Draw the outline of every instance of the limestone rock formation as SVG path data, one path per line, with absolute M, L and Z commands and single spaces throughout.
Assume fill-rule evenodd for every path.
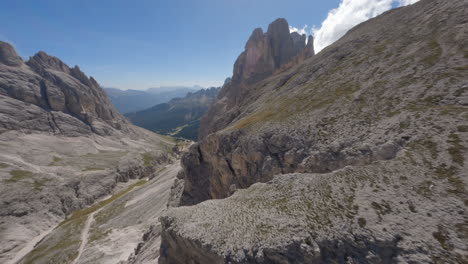
M 260 56 L 264 43 L 259 30 L 255 31 L 248 43 L 248 49 L 237 60 L 232 83 L 224 86 L 215 104 L 202 121 L 202 138 L 182 159 L 184 187 L 181 204 L 194 206 L 171 209 L 161 220 L 163 228 L 160 263 L 429 263 L 463 263 L 468 261 L 468 222 L 467 157 L 468 81 L 466 73 L 468 65 L 466 1 L 422 0 L 413 5 L 392 10 L 353 28 L 345 36 L 316 55 L 297 62 L 288 68 L 273 72 L 273 67 L 291 57 L 280 52 L 282 45 L 274 45 L 276 57 Z M 270 70 L 257 72 L 250 61 L 256 62 Z
M 22 59 L 17 55 L 15 50 L 14 49 L 9 43 L 3 42 L 0 41 L 0 63 L 10 66 L 18 66 L 22 64 Z
M 85 239 L 81 236 L 89 209 L 84 209 L 85 215 L 80 215 L 84 211 L 76 211 L 92 204 L 97 200 L 119 191 L 124 182 L 147 183 L 161 185 L 161 179 L 150 180 L 162 174 L 156 173 L 177 157 L 175 142 L 130 124 L 110 103 L 104 92 L 93 78 L 89 78 L 76 66 L 71 68 L 57 58 L 40 51 L 26 62 L 18 56 L 11 45 L 0 41 L 0 263 L 69 263 L 77 257 L 78 249 Z M 123 247 L 129 252 L 123 258 L 128 258 L 153 217 L 157 217 L 165 207 L 173 179 L 177 173 L 179 165 L 175 165 L 173 172 L 164 179 L 164 188 L 160 189 L 160 208 L 147 208 L 155 205 L 150 198 L 143 199 L 146 205 L 140 203 L 145 209 L 132 208 L 133 212 L 126 212 L 117 223 L 109 224 L 113 230 L 126 229 L 118 234 L 125 234 L 125 230 L 131 230 L 133 237 L 128 239 L 132 248 L 126 249 L 127 243 L 114 243 L 115 253 L 111 250 L 103 253 L 98 249 L 89 257 L 115 260 L 121 258 Z M 130 192 L 122 198 L 117 207 L 122 208 L 125 204 L 124 199 L 131 199 L 137 192 Z M 144 223 L 133 221 L 131 217 L 147 219 Z M 82 254 L 84 258 L 78 260 L 86 263 L 87 254 Z M 110 221 L 108 212 L 105 218 Z M 63 224 L 66 217 L 68 224 Z M 73 218 L 77 214 L 81 217 Z
M 0 132 L 15 129 L 15 130 L 30 131 L 40 130 L 65 135 L 79 135 L 93 132 L 102 135 L 109 135 L 118 131 L 125 133 L 130 132 L 128 122 L 116 111 L 99 85 L 92 77 L 88 78 L 77 66 L 70 68 L 58 58 L 51 56 L 41 51 L 25 62 L 18 56 L 12 46 L 4 42 L 0 42 L 0 92 L 2 108 L 10 108 L 0 112 L 0 123 L 5 128 L 1 128 Z M 25 119 L 24 113 L 33 119 L 28 118 L 26 123 L 18 121 Z M 74 127 L 81 127 L 76 131 Z M 28 107 L 33 105 L 38 107 Z M 59 124 L 61 120 L 64 124 Z M 83 123 L 76 126 L 79 122 Z
M 261 28 L 255 29 L 246 44 L 245 50 L 238 58 L 235 63 L 232 80 L 235 83 L 242 83 L 240 82 L 252 83 L 269 76 L 274 72 L 289 62 L 303 51 L 306 45 L 306 35 L 300 35 L 296 32 L 290 33 L 288 24 L 285 19 L 277 19 L 269 25 L 267 32 L 264 34 Z
M 266 33 L 260 28 L 255 29 L 247 42 L 245 46 L 245 51 L 241 53 L 234 64 L 233 75 L 231 80 L 225 84 L 219 93 L 219 97 L 225 100 L 218 100 L 201 120 L 201 125 L 199 134 L 201 139 L 211 133 L 220 129 L 231 121 L 234 117 L 230 110 L 244 100 L 249 100 L 248 96 L 251 85 L 270 76 L 276 72 L 285 70 L 314 55 L 313 42 L 313 37 L 310 36 L 306 46 L 306 35 L 300 35 L 296 32 L 290 33 L 288 24 L 285 19 L 280 18 L 270 24 Z M 222 111 L 224 115 L 219 115 Z

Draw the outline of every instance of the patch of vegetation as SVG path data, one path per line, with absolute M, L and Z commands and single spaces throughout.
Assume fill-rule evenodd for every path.
M 457 232 L 457 236 L 461 239 L 468 239 L 468 220 L 464 220 L 466 221 L 462 223 L 455 224 L 455 227 L 458 233 Z
M 463 126 L 458 126 L 457 129 L 458 132 L 468 132 L 468 125 L 461 125 Z
M 433 182 L 429 180 L 426 180 L 424 181 L 416 187 L 416 193 L 427 198 L 431 196 L 432 195 L 432 191 L 431 190 L 434 185 L 434 183 Z
M 414 150 L 418 150 L 420 146 L 424 147 L 426 149 L 430 152 L 432 159 L 436 159 L 438 158 L 438 154 L 437 143 L 433 141 L 432 142 L 432 138 L 426 138 L 426 139 L 414 141 L 409 144 L 408 146 L 409 148 Z
M 129 192 L 134 188 L 138 187 L 147 183 L 147 181 L 145 180 L 141 180 L 131 185 L 126 189 L 120 192 L 105 200 L 99 202 L 91 206 L 74 212 L 70 217 L 59 224 L 59 226 L 62 226 L 76 220 L 82 220 L 83 218 L 105 206 L 116 200 Z
M 23 263 L 71 263 L 78 255 L 78 251 L 80 243 L 80 230 L 84 227 L 86 218 L 83 218 L 82 221 L 75 221 L 67 226 L 57 227 L 54 232 L 47 236 L 36 245 L 34 249 L 23 258 Z
M 58 157 L 54 156 L 53 155 L 53 159 L 52 162 L 48 165 L 51 166 L 56 166 L 60 161 L 61 163 L 62 159 Z
M 410 122 L 406 121 L 403 121 L 399 123 L 399 127 L 401 130 L 406 129 L 410 127 Z
M 145 167 L 152 166 L 153 164 L 154 157 L 153 156 L 150 152 L 146 152 L 141 154 L 144 164 Z
M 96 167 L 87 167 L 81 170 L 82 172 L 95 171 L 105 170 L 104 168 Z
M 7 168 L 9 167 L 9 165 L 4 163 L 0 163 L 0 169 Z
M 14 183 L 22 180 L 25 179 L 31 178 L 33 175 L 33 173 L 29 171 L 21 170 L 13 170 L 9 172 L 12 178 L 5 180 L 5 182 L 10 183 Z
M 442 247 L 443 248 L 447 250 L 453 250 L 453 245 L 449 242 L 449 238 L 448 233 L 443 226 L 439 225 L 438 227 L 438 231 L 434 232 L 433 233 L 433 237 L 439 242 Z
M 358 225 L 362 228 L 364 228 L 366 225 L 366 219 L 361 217 L 356 221 L 358 221 Z
M 104 238 L 113 231 L 111 230 L 113 229 L 109 229 L 104 231 L 98 230 L 92 230 L 92 231 L 89 237 L 89 243 L 94 242 L 92 241 L 100 240 Z
M 468 87 L 464 87 L 457 89 L 454 93 L 453 95 L 456 97 L 458 97 L 465 93 L 467 90 L 468 92 Z
M 73 245 L 78 244 L 82 241 L 78 240 L 63 240 L 51 247 L 50 248 L 45 246 L 36 248 L 27 255 L 25 259 L 24 264 L 32 264 L 36 263 L 37 259 L 47 256 L 47 253 L 55 251 L 60 251 L 69 247 Z M 67 259 L 71 261 L 72 261 L 78 256 L 78 252 L 74 252 L 69 255 L 67 255 Z M 51 260 L 50 258 L 48 263 L 61 263 L 59 262 L 55 262 Z
M 349 100 L 353 93 L 360 89 L 360 86 L 356 83 L 351 82 L 347 82 L 339 86 L 335 91 L 335 96 L 342 97 L 347 97 Z
M 372 202 L 371 205 L 372 207 L 376 212 L 380 220 L 382 220 L 382 215 L 384 215 L 388 214 L 392 212 L 392 210 L 389 203 L 385 201 L 382 200 L 380 204 L 376 202 Z
M 451 144 L 451 147 L 448 148 L 448 151 L 451 156 L 453 161 L 461 166 L 465 165 L 464 164 L 464 155 L 463 155 L 465 148 L 462 144 L 461 142 L 462 142 L 458 135 L 454 133 L 450 133 L 448 141 L 447 139 L 447 143 Z
M 45 186 L 46 183 L 50 181 L 50 179 L 40 179 L 38 180 L 34 180 L 33 185 L 34 190 L 39 191 L 41 191 L 43 186 Z
M 468 65 L 464 65 L 466 66 L 457 67 L 453 68 L 456 70 L 463 71 L 467 71 L 468 69 Z
M 454 189 L 447 191 L 449 192 L 458 195 L 463 195 L 465 192 L 465 184 L 463 180 L 455 174 L 458 172 L 458 169 L 453 166 L 449 167 L 449 168 L 444 164 L 435 169 L 436 176 L 440 179 L 445 179 L 451 184 Z
M 428 47 L 431 52 L 431 54 L 422 60 L 425 63 L 432 66 L 433 65 L 438 61 L 442 54 L 442 49 L 437 41 L 437 40 L 434 39 L 428 42 Z

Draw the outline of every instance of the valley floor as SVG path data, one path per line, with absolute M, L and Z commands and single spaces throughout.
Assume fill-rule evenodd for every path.
M 52 260 L 62 263 L 115 263 L 127 260 L 142 239 L 144 233 L 153 225 L 159 225 L 158 218 L 165 210 L 172 184 L 180 168 L 178 160 L 174 164 L 168 165 L 157 173 L 156 177 L 149 181 L 143 180 L 134 180 L 120 185 L 111 197 L 94 204 L 87 208 L 77 211 L 46 235 L 42 235 L 31 241 L 41 241 L 34 246 L 30 243 L 22 250 L 16 256 L 10 263 L 46 263 Z

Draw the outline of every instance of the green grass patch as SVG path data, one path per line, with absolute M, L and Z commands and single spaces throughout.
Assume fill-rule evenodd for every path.
M 438 40 L 432 39 L 434 40 L 429 41 L 427 45 L 429 49 L 427 49 L 431 51 L 431 54 L 423 59 L 423 62 L 427 64 L 432 66 L 433 65 L 438 61 L 442 54 L 442 49 L 437 41 Z
M 145 167 L 152 166 L 153 164 L 154 157 L 153 156 L 150 152 L 146 152 L 141 154 L 144 164 Z
M 47 182 L 52 181 L 49 179 L 42 179 L 38 180 L 34 180 L 33 185 L 34 190 L 39 191 L 43 190 L 42 189 L 42 187 L 44 187 Z
M 136 187 L 142 186 L 143 185 L 147 183 L 147 181 L 145 180 L 139 180 L 139 181 L 131 185 L 126 189 L 107 199 L 99 202 L 91 206 L 74 212 L 70 217 L 59 224 L 59 226 L 61 226 L 69 223 L 76 220 L 82 220 L 83 218 L 107 205 L 121 197 L 129 192 Z
M 457 129 L 458 132 L 468 132 L 468 125 L 461 125 L 463 126 L 458 126 Z
M 461 140 L 457 134 L 453 133 L 451 133 L 447 141 L 451 146 L 448 149 L 448 151 L 451 156 L 453 161 L 461 166 L 465 165 L 464 164 L 464 154 L 465 148 L 463 144 L 462 146 Z
M 27 179 L 32 177 L 33 175 L 33 173 L 29 171 L 21 170 L 13 170 L 11 171 L 10 172 L 11 178 L 6 180 L 4 180 L 8 183 L 12 183 L 20 181 L 24 179 Z
M 358 225 L 362 228 L 364 228 L 366 225 L 366 219 L 361 217 L 359 218 L 358 219 Z
M 434 169 L 435 173 L 438 179 L 445 179 L 452 185 L 453 189 L 448 190 L 449 193 L 452 193 L 456 195 L 461 195 L 465 194 L 466 190 L 465 189 L 465 184 L 463 180 L 459 177 L 456 175 L 458 171 L 458 169 L 452 166 L 448 167 L 444 164 Z
M 82 172 L 95 171 L 105 170 L 105 168 L 95 167 L 88 167 L 83 169 L 82 168 Z
M 43 247 L 38 247 L 36 248 L 27 255 L 23 263 L 26 264 L 32 264 L 37 263 L 36 261 L 40 258 L 46 257 L 48 253 L 55 251 L 60 251 L 76 244 L 78 244 L 82 241 L 78 240 L 63 240 L 51 247 L 41 246 Z M 72 253 L 68 255 L 67 254 L 67 259 L 71 262 L 78 256 L 78 252 L 74 253 Z M 60 262 L 55 262 L 50 259 L 48 263 L 58 263 Z
M 104 238 L 113 231 L 111 230 L 113 229 L 109 229 L 105 231 L 97 230 L 93 230 L 90 235 L 89 238 L 89 243 L 93 242 L 94 241 L 100 240 Z
M 0 163 L 0 169 L 7 168 L 9 167 L 9 165 L 4 163 Z
M 60 161 L 61 163 L 62 159 L 58 157 L 54 156 L 53 155 L 53 159 L 52 162 L 48 165 L 51 166 L 56 166 Z

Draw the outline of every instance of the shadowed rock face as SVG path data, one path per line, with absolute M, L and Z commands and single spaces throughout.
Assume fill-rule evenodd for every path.
M 92 77 L 88 78 L 77 66 L 70 68 L 58 58 L 51 56 L 41 51 L 25 62 L 18 56 L 12 46 L 4 42 L 0 42 L 0 93 L 2 101 L 0 108 L 0 120 L 3 127 L 0 131 L 24 129 L 46 131 L 68 135 L 78 135 L 85 131 L 106 135 L 110 134 L 114 130 L 128 132 L 128 123 L 114 108 L 99 85 Z M 15 121 L 24 119 L 23 109 L 28 108 L 28 103 L 39 107 L 29 109 L 28 115 L 37 116 L 27 124 Z M 62 120 L 71 120 L 64 125 L 60 125 L 54 121 L 58 118 Z M 74 129 L 76 123 L 84 123 L 80 126 L 86 129 Z M 22 104 L 26 105 L 20 108 Z
M 22 60 L 16 53 L 13 47 L 8 43 L 2 42 L 0 40 L 0 63 L 11 66 L 18 66 L 22 64 Z
M 416 4 L 392 10 L 353 28 L 342 38 L 319 53 L 302 61 L 293 59 L 285 64 L 283 57 L 274 52 L 279 58 L 260 55 L 264 47 L 283 51 L 283 45 L 267 45 L 257 29 L 249 41 L 247 50 L 237 61 L 232 82 L 225 85 L 201 125 L 202 137 L 182 159 L 183 172 L 178 175 L 185 182 L 180 204 L 187 205 L 172 209 L 160 220 L 163 227 L 160 263 L 465 263 L 468 255 L 467 217 L 468 193 L 467 157 L 468 139 L 468 81 L 466 75 L 468 64 L 466 1 L 422 0 Z M 274 71 L 257 71 L 252 65 L 263 65 L 271 70 L 278 62 L 291 67 Z M 263 74 L 271 72 L 270 76 L 254 79 Z M 253 60 L 246 60 L 250 49 Z M 308 46 L 304 49 L 311 53 L 314 47 Z
M 233 75 L 232 79 L 234 83 L 253 83 L 270 75 L 275 71 L 291 61 L 294 57 L 299 55 L 304 49 L 306 45 L 305 41 L 306 35 L 300 35 L 296 32 L 290 33 L 288 24 L 285 19 L 277 19 L 269 25 L 267 32 L 264 34 L 261 28 L 255 29 L 246 44 L 245 50 L 238 58 L 235 63 Z

